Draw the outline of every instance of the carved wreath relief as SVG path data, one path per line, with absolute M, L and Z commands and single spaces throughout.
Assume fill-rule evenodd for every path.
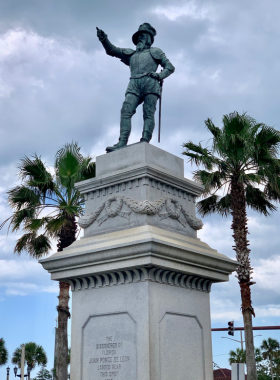
M 142 201 L 134 200 L 124 196 L 119 195 L 110 197 L 107 201 L 103 202 L 97 210 L 91 214 L 87 214 L 81 217 L 78 222 L 79 226 L 83 228 L 89 227 L 96 219 L 99 224 L 99 226 L 109 218 L 120 216 L 129 219 L 130 215 L 132 211 L 141 214 L 154 215 L 158 214 L 161 220 L 169 218 L 175 219 L 185 227 L 188 223 L 193 229 L 198 230 L 202 228 L 203 224 L 201 220 L 192 215 L 176 200 L 171 198 L 163 197 L 154 202 L 146 200 Z M 122 211 L 123 205 L 124 203 L 129 207 L 131 211 Z M 103 217 L 98 218 L 104 208 L 106 213 Z M 166 212 L 160 212 L 164 205 L 166 209 Z M 115 207 L 111 207 L 113 202 L 116 202 Z

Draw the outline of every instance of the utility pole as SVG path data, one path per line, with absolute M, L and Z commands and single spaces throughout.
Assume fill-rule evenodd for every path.
M 22 347 L 21 358 L 21 380 L 24 380 L 24 373 L 25 357 L 25 346 L 23 343 Z
M 241 340 L 241 348 L 243 352 L 243 343 L 242 330 L 240 330 Z

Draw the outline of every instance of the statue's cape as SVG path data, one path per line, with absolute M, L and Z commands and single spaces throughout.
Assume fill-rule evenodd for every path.
M 154 47 L 152 47 L 148 50 L 150 50 L 150 53 L 155 60 L 161 60 L 164 55 L 163 51 L 161 49 Z M 128 48 L 121 49 L 125 55 L 130 56 L 134 54 L 137 51 L 132 49 Z

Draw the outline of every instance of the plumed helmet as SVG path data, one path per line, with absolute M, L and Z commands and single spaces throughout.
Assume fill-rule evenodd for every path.
M 135 45 L 137 45 L 137 42 L 139 34 L 144 32 L 148 33 L 151 37 L 152 39 L 152 43 L 154 42 L 154 38 L 156 34 L 156 30 L 148 23 L 144 23 L 140 25 L 138 31 L 132 35 L 132 40 Z

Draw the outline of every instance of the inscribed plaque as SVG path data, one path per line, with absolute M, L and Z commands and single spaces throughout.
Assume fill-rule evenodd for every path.
M 82 380 L 136 380 L 137 376 L 136 361 L 136 323 L 128 313 L 118 313 L 116 314 L 108 314 L 104 315 L 90 316 L 83 327 L 82 336 Z

